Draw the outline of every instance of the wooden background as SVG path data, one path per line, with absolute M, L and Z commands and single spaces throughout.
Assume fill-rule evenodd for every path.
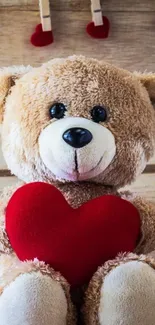
M 0 66 L 5 66 L 23 64 L 30 64 L 36 66 L 54 57 L 61 57 L 74 54 L 82 54 L 105 60 L 132 71 L 137 70 L 145 71 L 144 70 L 155 72 L 155 0 L 102 0 L 103 13 L 108 16 L 111 23 L 111 28 L 108 40 L 96 40 L 92 39 L 86 34 L 85 29 L 87 23 L 91 20 L 90 5 L 90 0 L 51 0 L 51 15 L 55 41 L 52 45 L 42 48 L 36 48 L 31 45 L 29 39 L 34 30 L 35 26 L 40 22 L 37 0 L 0 0 Z M 144 173 L 131 187 L 137 192 L 141 193 L 151 200 L 155 201 L 155 159 L 151 159 Z M 15 182 L 17 178 L 10 176 L 0 151 L 0 190 L 5 186 Z

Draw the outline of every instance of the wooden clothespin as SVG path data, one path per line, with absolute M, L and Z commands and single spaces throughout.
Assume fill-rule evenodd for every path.
M 35 46 L 40 47 L 48 45 L 52 43 L 53 43 L 54 39 L 53 36 L 51 19 L 50 8 L 50 4 L 49 0 L 39 0 L 40 15 L 41 23 L 42 24 L 37 25 L 35 31 L 31 37 L 31 43 Z
M 99 26 L 103 25 L 102 10 L 100 2 L 100 0 L 91 0 L 91 5 L 92 19 L 93 23 L 94 21 L 94 26 Z
M 52 29 L 51 18 L 50 9 L 50 5 L 49 0 L 39 0 L 40 14 L 41 21 L 42 27 L 43 32 L 47 31 L 51 31 Z
M 108 18 L 105 16 L 103 16 L 102 11 L 100 0 L 91 0 L 91 6 L 92 20 L 87 26 L 87 32 L 91 37 L 96 38 L 107 38 L 109 33 L 110 24 Z

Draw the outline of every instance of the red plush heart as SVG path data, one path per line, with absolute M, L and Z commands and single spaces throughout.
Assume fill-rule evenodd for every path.
M 81 285 L 89 281 L 94 272 L 96 271 L 98 266 L 102 265 L 106 260 L 114 258 L 120 252 L 133 251 L 140 231 L 140 219 L 139 214 L 135 207 L 130 203 L 118 197 L 109 195 L 97 198 L 84 204 L 80 208 L 76 209 L 71 208 L 61 193 L 54 187 L 48 184 L 39 182 L 25 185 L 17 190 L 12 197 L 6 209 L 6 230 L 11 244 L 20 260 L 30 260 L 36 258 L 49 264 L 56 270 L 59 270 L 62 274 L 69 282 L 73 286 Z
M 103 16 L 103 25 L 99 26 L 95 26 L 94 23 L 95 22 L 90 22 L 87 26 L 86 30 L 89 35 L 94 38 L 101 39 L 107 38 L 109 33 L 110 25 L 110 23 L 107 17 L 105 16 Z
M 40 23 L 38 26 L 37 24 L 35 31 L 32 35 L 31 38 L 31 42 L 34 46 L 39 47 L 45 46 L 50 44 L 53 43 L 54 40 L 52 31 L 44 31 L 42 30 L 42 26 Z

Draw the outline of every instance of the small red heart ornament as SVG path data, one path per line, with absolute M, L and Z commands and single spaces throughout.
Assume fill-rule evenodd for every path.
M 60 271 L 72 286 L 78 286 L 88 282 L 96 270 L 100 266 L 106 261 L 115 257 L 120 252 L 125 252 L 134 251 L 140 231 L 140 217 L 138 211 L 131 203 L 116 196 L 108 195 L 96 198 L 84 204 L 77 209 L 71 208 L 59 190 L 49 184 L 37 182 L 24 185 L 15 192 L 10 200 L 6 209 L 6 230 L 12 247 L 20 260 L 32 260 L 36 258 L 47 263 L 56 270 Z
M 54 40 L 52 31 L 43 31 L 42 28 L 42 24 L 38 24 L 36 27 L 35 31 L 32 35 L 31 38 L 31 42 L 34 46 L 38 47 L 42 47 L 50 44 L 53 43 Z
M 101 39 L 107 38 L 109 34 L 110 24 L 110 23 L 107 17 L 105 16 L 103 16 L 103 25 L 99 26 L 95 26 L 93 21 L 88 24 L 86 28 L 87 33 L 92 37 L 94 38 Z

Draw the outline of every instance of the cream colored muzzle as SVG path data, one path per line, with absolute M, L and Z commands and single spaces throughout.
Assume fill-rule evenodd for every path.
M 84 118 L 74 117 L 67 117 L 53 122 L 44 129 L 41 133 L 39 139 L 39 149 L 42 160 L 46 167 L 55 175 L 57 179 L 63 179 L 73 181 L 80 181 L 89 179 L 95 177 L 101 173 L 106 169 L 113 159 L 115 155 L 116 151 L 115 139 L 113 135 L 106 127 Z M 76 143 L 76 138 L 75 141 L 75 147 L 73 141 L 72 145 L 69 141 L 64 141 L 64 135 L 67 130 L 74 129 L 72 128 L 82 129 L 89 131 L 87 133 L 92 135 L 90 141 L 85 142 L 89 142 L 80 147 Z

